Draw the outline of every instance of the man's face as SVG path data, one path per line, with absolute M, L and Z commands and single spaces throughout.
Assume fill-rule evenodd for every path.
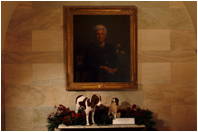
M 100 42 L 103 42 L 105 39 L 105 34 L 103 30 L 98 30 L 96 33 L 96 40 Z

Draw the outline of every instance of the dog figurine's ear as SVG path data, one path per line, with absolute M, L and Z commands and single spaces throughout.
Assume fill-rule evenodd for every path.
M 94 94 L 91 99 L 91 108 L 93 108 L 99 101 L 99 97 L 98 99 L 97 95 Z
M 118 106 L 119 104 L 119 99 L 117 98 L 115 98 L 116 105 Z

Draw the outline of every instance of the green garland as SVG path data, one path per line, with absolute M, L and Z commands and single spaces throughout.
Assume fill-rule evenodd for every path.
M 139 108 L 138 109 L 136 105 L 134 105 L 130 108 L 129 106 L 126 110 L 119 110 L 117 111 L 121 113 L 121 118 L 135 118 L 135 123 L 138 125 L 146 125 L 144 126 L 148 129 L 146 130 L 156 130 L 156 129 L 152 127 L 157 124 L 156 123 L 155 121 L 152 121 L 153 115 L 152 117 L 153 112 L 147 109 L 147 110 Z
M 85 114 L 81 113 L 75 113 L 75 111 L 72 111 L 68 108 L 67 108 L 61 104 L 57 107 L 57 106 L 54 107 L 55 111 L 55 112 L 50 113 L 48 116 L 47 121 L 49 125 L 47 125 L 48 132 L 49 131 L 54 131 L 55 128 L 58 128 L 59 125 L 63 123 L 64 119 L 66 116 L 70 116 L 71 117 L 72 125 L 86 125 L 86 121 L 85 116 L 86 118 Z
M 60 104 L 57 108 L 57 106 L 54 107 L 55 111 L 55 112 L 50 113 L 48 116 L 47 121 L 49 125 L 45 126 L 47 127 L 48 131 L 54 131 L 60 124 L 71 125 L 86 125 L 86 115 L 82 112 L 80 110 L 78 114 L 66 107 Z M 138 125 L 145 125 L 148 131 L 149 130 L 157 130 L 152 127 L 156 124 L 154 123 L 156 122 L 152 121 L 153 116 L 151 115 L 154 113 L 147 109 L 147 110 L 135 107 L 137 106 L 135 105 L 133 105 L 130 109 L 130 107 L 126 109 L 120 109 L 117 111 L 121 113 L 121 118 L 135 118 L 135 123 Z M 94 118 L 97 125 L 108 125 L 112 124 L 113 117 L 112 115 L 108 115 L 108 107 L 107 107 L 103 105 L 102 106 L 96 109 Z M 70 124 L 67 124 L 67 120 L 69 120 Z M 92 123 L 90 118 L 90 120 L 89 119 L 91 125 Z M 69 119 L 64 118 L 66 117 L 69 117 Z

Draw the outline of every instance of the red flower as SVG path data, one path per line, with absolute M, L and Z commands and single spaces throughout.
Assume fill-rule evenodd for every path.
M 135 103 L 134 105 L 133 103 L 132 108 L 135 109 L 136 107 Z
M 75 116 L 76 116 L 77 119 L 80 115 L 80 113 L 78 114 L 77 112 Z
M 75 113 L 73 112 L 71 113 L 72 117 L 75 117 Z
M 63 107 L 62 106 L 62 110 L 65 110 L 67 108 Z

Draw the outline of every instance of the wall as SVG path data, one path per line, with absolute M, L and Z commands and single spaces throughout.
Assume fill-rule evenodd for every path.
M 194 27 L 197 33 L 197 1 L 183 1 L 183 3 L 185 6 L 188 12 L 191 17 Z
M 5 37 L 7 30 L 7 28 L 9 24 L 9 22 L 16 7 L 18 3 L 17 1 L 5 1 L 7 2 L 3 1 L 5 2 L 1 2 L 1 8 L 2 6 L 1 10 L 2 14 L 1 12 L 1 21 L 2 19 L 1 24 L 1 49 L 4 49 L 4 45 Z
M 74 99 L 78 94 L 83 94 L 89 97 L 94 93 L 98 93 L 102 96 L 104 105 L 109 105 L 112 97 L 115 96 L 119 98 L 121 102 L 128 101 L 132 104 L 136 104 L 144 108 L 148 108 L 154 112 L 154 118 L 157 122 L 157 130 L 196 130 L 197 126 L 197 109 L 196 62 L 197 58 L 196 47 L 196 34 L 194 30 L 192 22 L 182 2 L 171 2 L 167 1 L 163 2 L 136 2 L 134 1 L 122 2 L 39 2 L 20 2 L 14 12 L 9 25 L 5 40 L 5 45 L 2 54 L 2 81 L 5 85 L 6 126 L 6 130 L 47 130 L 45 126 L 47 125 L 46 119 L 48 114 L 53 110 L 53 106 L 61 103 L 74 109 Z M 63 57 L 63 38 L 62 5 L 124 5 L 136 5 L 138 9 L 138 65 L 139 89 L 136 91 L 112 91 L 104 92 L 105 91 L 70 92 L 66 91 L 65 80 L 65 73 Z

